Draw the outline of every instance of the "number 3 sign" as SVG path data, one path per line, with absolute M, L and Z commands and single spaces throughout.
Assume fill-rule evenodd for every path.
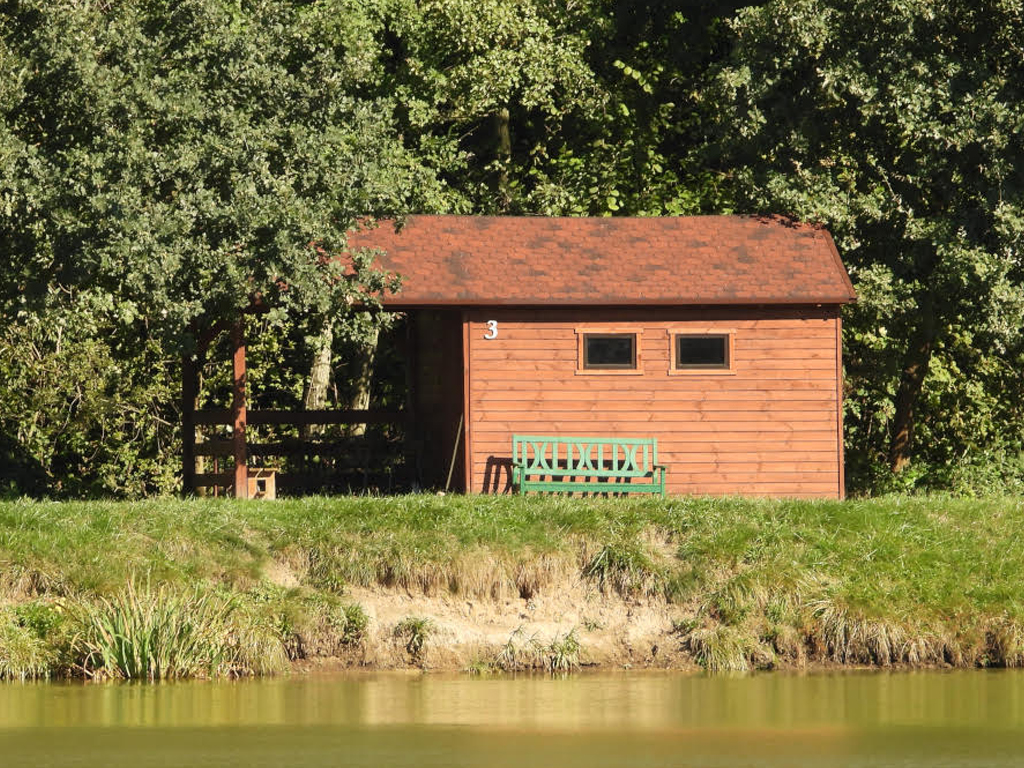
M 484 335 L 484 338 L 488 340 L 492 340 L 498 337 L 498 324 L 496 320 L 486 320 L 487 331 Z

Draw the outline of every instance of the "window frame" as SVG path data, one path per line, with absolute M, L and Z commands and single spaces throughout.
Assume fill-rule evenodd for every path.
M 616 376 L 644 374 L 642 348 L 642 329 L 635 327 L 578 327 L 574 329 L 577 339 L 576 375 L 609 375 Z M 586 352 L 586 337 L 591 336 L 621 336 L 624 335 L 633 335 L 634 367 L 589 367 L 585 366 Z
M 735 329 L 704 328 L 682 329 L 675 328 L 668 330 L 670 350 L 668 372 L 669 376 L 720 375 L 735 375 L 735 350 L 734 345 Z M 697 365 L 678 367 L 678 337 L 719 338 L 725 338 L 726 365 L 717 366 L 701 366 Z

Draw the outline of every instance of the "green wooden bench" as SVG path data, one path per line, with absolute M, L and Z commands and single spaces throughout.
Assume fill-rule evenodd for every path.
M 656 493 L 665 496 L 666 467 L 657 463 L 657 438 L 569 437 L 513 435 L 512 450 L 512 485 L 520 495 L 529 492 Z

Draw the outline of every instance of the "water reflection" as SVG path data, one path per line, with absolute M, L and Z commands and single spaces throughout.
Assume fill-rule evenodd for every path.
M 333 675 L 224 682 L 186 682 L 155 685 L 0 684 L 0 728 L 108 726 L 191 727 L 344 724 L 366 726 L 413 724 L 436 726 L 517 727 L 546 730 L 673 730 L 715 727 L 772 728 L 919 725 L 1024 727 L 1024 673 L 1005 671 L 861 673 L 803 675 L 769 674 L 751 677 L 715 677 L 650 674 L 581 675 L 564 679 L 377 674 Z
M 565 679 L 378 674 L 298 677 L 256 681 L 174 683 L 159 685 L 11 684 L 0 686 L 0 765 L 339 765 L 388 765 L 729 766 L 838 765 L 948 766 L 1019 765 L 1024 758 L 1024 672 L 958 672 L 810 674 L 773 674 L 739 678 L 645 674 L 582 675 Z

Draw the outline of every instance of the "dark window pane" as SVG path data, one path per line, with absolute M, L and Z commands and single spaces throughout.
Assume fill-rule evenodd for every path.
M 636 368 L 635 355 L 635 334 L 586 334 L 584 338 L 584 368 L 608 368 L 631 369 Z
M 728 337 L 724 335 L 697 336 L 679 335 L 676 339 L 676 368 L 728 368 L 729 364 L 728 355 Z

